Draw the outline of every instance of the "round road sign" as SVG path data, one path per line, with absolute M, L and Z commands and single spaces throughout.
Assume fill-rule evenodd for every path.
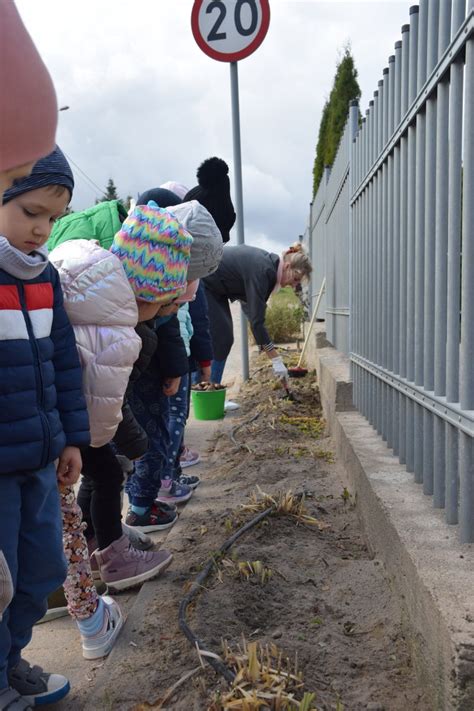
M 219 61 L 230 62 L 238 61 L 248 56 L 256 50 L 262 42 L 268 30 L 270 19 L 270 13 L 269 0 L 195 0 L 192 11 L 192 29 L 195 40 L 201 49 L 210 57 Z

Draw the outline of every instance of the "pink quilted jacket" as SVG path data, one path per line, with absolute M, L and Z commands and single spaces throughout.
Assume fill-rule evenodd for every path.
M 137 325 L 138 313 L 135 298 L 119 259 L 92 240 L 70 240 L 56 247 L 49 256 L 50 260 L 59 271 L 66 310 L 73 325 L 83 372 L 83 386 L 89 414 L 92 446 L 99 447 L 111 441 L 122 418 L 121 410 L 125 392 L 133 365 L 140 352 L 141 340 L 133 328 Z

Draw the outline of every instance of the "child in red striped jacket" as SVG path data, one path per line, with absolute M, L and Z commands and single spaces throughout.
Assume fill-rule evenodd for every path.
M 31 638 L 33 625 L 45 614 L 47 596 L 63 582 L 66 572 L 62 543 L 62 525 L 57 484 L 70 485 L 77 481 L 81 467 L 80 448 L 90 442 L 87 410 L 82 391 L 82 376 L 73 330 L 64 309 L 62 292 L 58 273 L 50 263 L 44 246 L 55 220 L 63 214 L 71 198 L 74 183 L 71 170 L 62 152 L 57 148 L 50 155 L 36 163 L 30 176 L 16 181 L 4 194 L 0 212 L 0 547 L 11 575 L 13 597 L 0 620 L 0 708 L 18 711 L 57 701 L 69 691 L 69 681 L 61 675 L 47 673 L 22 659 L 22 651 Z

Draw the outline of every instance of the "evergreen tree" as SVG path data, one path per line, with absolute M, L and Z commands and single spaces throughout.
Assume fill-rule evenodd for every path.
M 100 200 L 96 200 L 96 203 L 119 199 L 117 192 L 117 189 L 112 178 L 109 178 L 106 189 L 104 195 Z
M 349 112 L 349 101 L 354 100 L 359 100 L 361 93 L 357 78 L 357 72 L 351 52 L 350 47 L 346 45 L 341 59 L 337 65 L 333 86 L 329 97 L 324 107 L 320 125 L 313 171 L 313 198 L 316 193 L 322 178 L 324 167 L 333 164 L 339 143 L 342 136 Z
M 316 155 L 313 170 L 313 198 L 316 193 L 324 171 L 326 154 L 325 147 L 327 143 L 328 137 L 329 111 L 330 111 L 329 100 L 327 100 L 324 106 L 319 131 L 318 140 L 316 148 Z

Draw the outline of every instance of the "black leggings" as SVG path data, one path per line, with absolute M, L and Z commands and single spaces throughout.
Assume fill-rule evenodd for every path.
M 81 451 L 83 464 L 82 469 L 82 478 L 77 500 L 83 514 L 83 519 L 87 524 L 86 537 L 90 539 L 95 535 L 99 549 L 103 549 L 122 536 L 121 513 L 121 493 L 124 475 L 121 467 L 110 444 L 98 448 L 88 447 Z

